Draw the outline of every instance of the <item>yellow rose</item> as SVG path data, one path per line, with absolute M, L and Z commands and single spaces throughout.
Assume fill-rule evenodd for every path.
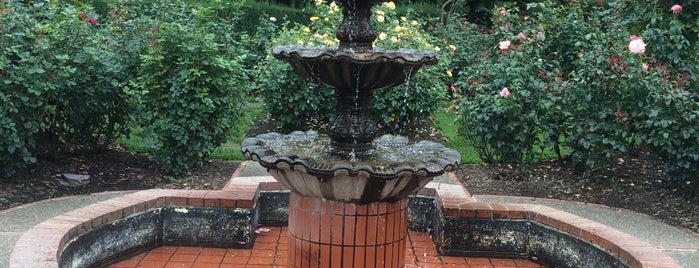
M 418 24 L 419 23 L 415 20 L 411 21 L 411 23 L 412 26 L 417 26 Z
M 299 40 L 301 39 L 297 40 L 297 44 L 299 45 L 303 45 L 304 44 L 303 40 Z
M 387 34 L 385 32 L 381 32 L 378 37 L 379 37 L 380 40 L 385 40 L 387 38 Z
M 401 19 L 403 21 L 407 21 L 407 17 L 402 16 Z
M 378 15 L 377 17 L 377 21 L 380 23 L 383 23 L 385 19 L 386 18 L 382 15 Z
M 451 71 L 449 70 L 447 71 L 446 72 L 446 73 L 448 77 L 452 77 L 453 75 Z
M 395 7 L 395 3 L 393 2 L 386 2 L 383 4 L 391 10 L 393 10 L 397 7 Z
M 320 18 L 316 16 L 312 16 L 311 18 L 310 16 L 310 21 L 313 22 L 319 20 Z
M 452 51 L 455 51 L 456 49 L 457 48 L 453 45 L 449 45 L 449 49 Z
M 391 37 L 391 42 L 396 43 L 400 42 L 399 41 L 398 38 L 394 36 L 395 37 Z
M 376 13 L 378 15 L 385 15 L 385 13 L 381 10 L 377 10 Z
M 304 27 L 303 30 L 303 32 L 308 33 L 310 33 L 310 28 L 308 27 Z

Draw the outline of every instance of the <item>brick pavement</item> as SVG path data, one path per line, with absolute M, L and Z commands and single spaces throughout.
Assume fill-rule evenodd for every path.
M 286 227 L 271 227 L 269 231 L 261 233 L 257 238 L 253 249 L 231 249 L 188 247 L 165 246 L 141 253 L 119 262 L 112 264 L 108 268 L 134 268 L 138 267 L 145 268 L 195 268 L 230 267 L 255 268 L 286 267 L 288 256 L 288 231 Z M 418 232 L 409 232 L 408 249 L 406 256 L 406 268 L 453 267 L 470 268 L 531 268 L 546 267 L 525 259 L 480 258 L 439 256 L 429 234 Z

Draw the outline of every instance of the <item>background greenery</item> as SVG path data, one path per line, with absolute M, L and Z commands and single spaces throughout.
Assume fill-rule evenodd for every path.
M 439 66 L 423 68 L 406 87 L 377 91 L 374 104 L 376 119 L 389 131 L 400 132 L 426 122 L 446 134 L 448 146 L 461 150 L 464 162 L 528 162 L 550 157 L 571 158 L 584 173 L 594 176 L 621 154 L 647 154 L 647 160 L 661 163 L 678 184 L 695 181 L 699 170 L 698 73 L 699 0 L 679 1 L 684 8 L 675 14 L 669 9 L 677 2 L 664 0 L 570 1 L 516 1 L 428 0 L 399 3 L 395 9 L 380 4 L 373 11 L 384 16 L 382 23 L 373 17 L 377 31 L 387 34 L 376 45 L 390 50 L 405 47 L 434 51 L 440 55 Z M 303 82 L 286 63 L 270 58 L 271 47 L 277 44 L 334 45 L 333 30 L 340 16 L 327 1 L 319 5 L 311 1 L 151 1 L 139 0 L 59 1 L 4 1 L 0 1 L 0 138 L 0 171 L 5 175 L 36 161 L 36 157 L 52 157 L 75 149 L 98 151 L 117 141 L 131 148 L 144 151 L 166 171 L 180 176 L 209 157 L 240 159 L 238 143 L 254 118 L 263 111 L 278 120 L 286 132 L 305 123 L 298 118 L 326 119 L 333 111 L 332 90 Z M 632 54 L 627 48 L 632 35 L 643 39 L 647 46 L 643 54 Z M 497 48 L 502 40 L 512 43 L 508 49 Z M 498 95 L 505 86 L 511 93 L 505 97 Z

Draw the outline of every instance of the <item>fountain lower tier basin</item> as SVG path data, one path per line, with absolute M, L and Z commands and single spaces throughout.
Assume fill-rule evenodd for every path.
M 289 219 L 289 191 L 269 177 L 237 177 L 223 190 L 200 191 L 192 190 L 151 190 L 137 192 L 87 206 L 56 216 L 31 228 L 20 237 L 11 253 L 8 267 L 47 267 L 91 267 L 120 256 L 124 258 L 149 246 L 168 245 L 195 245 L 209 247 L 221 247 L 223 242 L 230 244 L 227 248 L 252 249 L 259 235 L 255 231 L 259 225 L 285 226 Z M 545 206 L 537 205 L 476 202 L 469 198 L 460 185 L 431 182 L 417 194 L 408 197 L 407 226 L 410 231 L 427 232 L 440 256 L 499 257 L 535 259 L 551 267 L 681 267 L 664 252 L 642 240 L 602 224 Z M 119 243 L 106 241 L 109 235 L 118 237 Z M 216 222 L 229 222 L 222 226 Z
M 437 64 L 438 59 L 435 53 L 410 49 L 403 49 L 395 51 L 383 51 L 379 49 L 356 51 L 340 49 L 336 47 L 312 47 L 288 45 L 289 46 L 277 46 L 273 48 L 273 54 L 275 58 L 289 62 L 298 75 L 307 80 L 327 85 L 340 90 L 360 91 L 386 88 L 405 84 L 422 66 Z
M 373 141 L 371 149 L 361 154 L 334 149 L 333 143 L 327 136 L 319 135 L 313 131 L 296 131 L 286 135 L 275 133 L 265 133 L 245 140 L 242 144 L 243 155 L 247 158 L 259 162 L 278 181 L 291 190 L 303 196 L 312 197 L 319 197 L 335 201 L 363 203 L 382 202 L 392 202 L 403 199 L 420 189 L 435 177 L 455 169 L 461 160 L 459 153 L 438 143 L 425 141 L 410 144 L 406 137 L 385 135 Z

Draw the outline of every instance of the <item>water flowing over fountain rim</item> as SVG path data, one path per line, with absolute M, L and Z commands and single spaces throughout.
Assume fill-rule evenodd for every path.
M 402 48 L 394 51 L 386 51 L 379 48 L 363 51 L 356 51 L 339 49 L 337 46 L 314 46 L 285 45 L 273 47 L 273 55 L 277 58 L 281 58 L 302 60 L 306 62 L 318 62 L 334 60 L 347 60 L 355 63 L 364 64 L 374 64 L 384 62 L 389 62 L 398 63 L 411 66 L 434 65 L 438 63 L 438 57 L 436 53 L 429 51 Z

